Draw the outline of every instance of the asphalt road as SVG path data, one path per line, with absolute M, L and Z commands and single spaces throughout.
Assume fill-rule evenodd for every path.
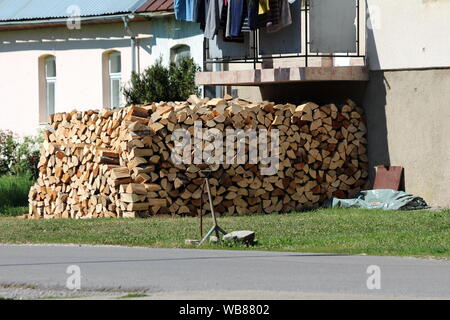
M 69 276 L 66 272 L 68 267 L 72 265 L 79 266 L 81 273 L 81 290 L 91 292 L 121 292 L 144 291 L 149 294 L 149 298 L 162 299 L 260 299 L 286 299 L 319 298 L 330 299 L 349 298 L 353 299 L 404 298 L 441 298 L 450 299 L 450 261 L 431 260 L 411 258 L 364 256 L 352 256 L 325 254 L 283 253 L 269 252 L 131 248 L 120 247 L 39 245 L 25 246 L 0 245 L 0 296 L 9 290 L 21 288 L 26 291 L 31 289 L 68 291 L 65 287 Z M 367 273 L 368 266 L 379 266 L 381 289 L 368 289 L 367 280 L 371 275 Z

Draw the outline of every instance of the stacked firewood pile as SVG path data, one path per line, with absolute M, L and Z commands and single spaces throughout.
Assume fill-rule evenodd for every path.
M 368 173 L 368 160 L 366 154 L 366 128 L 362 110 L 349 100 L 342 106 L 308 103 L 298 106 L 288 104 L 282 105 L 266 102 L 255 104 L 230 97 L 211 99 L 201 99 L 193 96 L 186 102 L 163 102 L 112 110 L 74 112 L 51 115 L 50 128 L 46 132 L 39 165 L 40 176 L 30 191 L 29 198 L 30 207 L 29 218 L 147 217 L 154 215 L 198 215 L 201 209 L 208 212 L 207 196 L 204 190 L 202 170 L 211 169 L 210 185 L 215 208 L 219 213 L 233 215 L 281 212 L 288 212 L 318 205 L 330 197 L 346 198 L 353 195 L 365 184 Z M 226 148 L 212 150 L 203 139 L 200 144 L 211 156 L 223 152 L 223 164 L 208 164 L 196 162 L 174 163 L 173 154 L 177 153 L 175 133 L 183 128 L 194 137 L 195 125 L 201 123 L 203 130 L 217 129 L 226 141 L 227 130 L 267 130 L 269 134 L 267 140 L 268 152 L 274 139 L 269 133 L 278 130 L 279 144 L 271 156 L 278 156 L 278 167 L 272 175 L 263 175 L 261 168 L 267 168 L 269 164 L 247 162 L 239 164 L 235 159 L 243 152 L 235 147 L 234 153 L 228 154 Z M 193 155 L 198 145 L 193 137 L 188 146 Z M 247 139 L 244 144 L 246 153 L 251 153 L 253 144 Z

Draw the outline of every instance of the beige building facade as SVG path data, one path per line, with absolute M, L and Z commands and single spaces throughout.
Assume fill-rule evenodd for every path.
M 21 29 L 5 30 L 0 28 L 0 106 L 2 114 L 0 118 L 0 128 L 10 130 L 21 135 L 29 135 L 36 134 L 41 126 L 47 121 L 49 112 L 66 112 L 75 109 L 79 110 L 109 108 L 124 105 L 125 99 L 120 91 L 120 86 L 126 86 L 130 79 L 133 66 L 133 52 L 130 36 L 125 29 L 122 21 L 103 23 L 82 23 L 80 29 L 69 29 L 66 25 L 39 27 L 28 27 Z M 187 51 L 201 67 L 203 63 L 203 37 L 197 24 L 176 21 L 172 12 L 158 17 L 129 23 L 129 27 L 136 38 L 135 61 L 136 71 L 142 71 L 161 58 L 165 65 L 175 58 L 179 48 Z M 49 97 L 54 102 L 50 104 L 51 111 L 47 110 Z

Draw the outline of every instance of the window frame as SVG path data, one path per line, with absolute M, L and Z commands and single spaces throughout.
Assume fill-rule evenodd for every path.
M 184 55 L 182 56 L 185 57 L 192 58 L 192 53 L 191 48 L 189 45 L 185 44 L 177 44 L 170 49 L 170 62 L 173 63 L 178 64 L 179 62 L 179 58 L 178 58 L 181 54 L 186 52 L 189 54 L 187 55 L 182 54 Z
M 42 71 L 43 73 L 43 79 L 44 87 L 42 92 L 44 96 L 44 113 L 45 111 L 44 117 L 39 118 L 45 118 L 45 120 L 43 119 L 39 122 L 41 126 L 42 125 L 48 124 L 48 120 L 47 120 L 49 116 L 56 113 L 56 95 L 57 81 L 57 77 L 56 56 L 47 56 L 42 59 L 43 67 Z M 54 75 L 48 76 L 48 64 L 51 60 L 54 65 Z M 50 109 L 50 98 L 49 89 L 50 85 L 53 85 L 52 109 Z
M 111 108 L 117 108 L 121 107 L 122 103 L 122 96 L 119 90 L 118 95 L 118 106 L 114 106 L 113 103 L 115 100 L 113 86 L 114 81 L 119 81 L 119 89 L 122 84 L 122 64 L 121 53 L 119 52 L 112 52 L 108 54 L 108 69 L 109 87 L 110 103 L 109 103 Z M 118 56 L 120 59 L 120 72 L 112 72 L 112 58 Z

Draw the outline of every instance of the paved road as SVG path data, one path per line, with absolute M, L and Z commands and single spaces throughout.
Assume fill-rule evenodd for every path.
M 87 246 L 20 246 L 0 245 L 0 288 L 17 288 L 32 285 L 43 288 L 64 290 L 68 275 L 66 271 L 69 265 L 78 265 L 81 271 L 81 285 L 83 290 L 101 291 L 105 290 L 125 292 L 136 290 L 146 291 L 154 298 L 194 299 L 211 298 L 294 298 L 450 298 L 450 261 L 429 260 L 410 258 L 288 253 L 245 251 L 223 251 L 137 248 Z M 381 271 L 381 289 L 368 290 L 367 285 L 367 268 L 372 265 L 379 266 Z

